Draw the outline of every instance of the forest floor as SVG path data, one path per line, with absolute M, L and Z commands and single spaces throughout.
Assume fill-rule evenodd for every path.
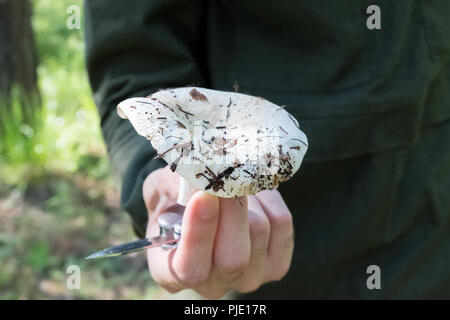
M 49 173 L 42 180 L 30 183 L 24 192 L 0 184 L 0 299 L 161 299 L 198 298 L 193 292 L 187 291 L 172 295 L 159 288 L 152 280 L 147 269 L 145 253 L 137 253 L 122 257 L 91 261 L 83 260 L 89 254 L 108 246 L 136 239 L 131 227 L 130 218 L 119 208 L 118 201 L 119 197 L 115 187 L 83 176 Z M 80 289 L 70 289 L 66 283 L 72 274 L 68 268 L 74 265 L 80 267 Z
M 82 8 L 83 0 L 33 0 L 33 25 L 39 62 L 37 70 L 41 104 L 33 109 L 37 120 L 34 124 L 24 121 L 24 109 L 30 110 L 34 106 L 22 105 L 17 99 L 10 105 L 0 105 L 0 126 L 2 134 L 0 138 L 0 299 L 161 299 L 198 298 L 189 290 L 172 296 L 153 282 L 147 269 L 145 254 L 138 253 L 123 257 L 92 261 L 84 261 L 85 257 L 94 252 L 114 244 L 136 240 L 129 216 L 119 208 L 119 186 L 112 177 L 105 146 L 101 135 L 99 119 L 87 78 L 84 57 L 84 40 L 83 29 L 71 30 L 66 27 L 67 7 L 74 5 Z M 80 289 L 69 289 L 67 282 L 71 275 L 69 266 L 78 266 L 80 271 Z

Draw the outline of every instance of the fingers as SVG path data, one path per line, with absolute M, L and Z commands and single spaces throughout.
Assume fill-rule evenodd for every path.
M 247 198 L 235 199 L 230 199 L 220 198 L 220 208 L 219 223 L 215 239 L 213 259 L 213 265 L 210 276 L 206 282 L 194 288 L 202 296 L 209 299 L 217 299 L 223 296 L 232 286 L 233 282 L 240 278 L 247 268 L 250 258 L 250 240 L 247 209 Z
M 190 287 L 196 286 L 208 279 L 212 265 L 212 259 L 216 230 L 218 226 L 219 218 L 219 199 L 216 197 L 203 192 L 197 192 L 191 199 L 186 208 L 183 219 L 182 232 L 183 235 L 180 240 L 173 261 L 173 270 L 180 281 Z
M 169 291 L 175 292 L 185 288 L 192 288 L 202 295 L 207 298 L 219 298 L 224 295 L 231 285 L 247 268 L 250 258 L 250 239 L 246 199 L 220 199 L 202 192 L 197 192 L 189 202 L 184 213 L 182 229 L 182 236 L 176 250 L 169 252 L 156 248 L 154 252 L 148 251 L 148 263 L 153 279 Z
M 265 277 L 265 270 L 270 232 L 270 222 L 257 198 L 254 196 L 248 196 L 248 207 L 249 229 L 251 244 L 251 250 L 250 261 L 245 271 L 235 284 L 233 286 L 236 290 L 242 293 L 245 293 L 257 290 L 261 286 L 262 281 Z
M 176 201 L 178 194 L 180 179 L 179 175 L 175 173 L 170 170 L 169 166 L 158 169 L 149 174 L 144 181 L 143 186 L 143 198 L 145 202 L 147 209 L 149 213 L 158 212 L 158 210 L 161 210 L 162 202 L 168 203 L 170 199 L 172 203 Z
M 219 215 L 219 201 L 217 197 L 201 192 L 197 192 L 191 199 L 185 209 L 182 228 L 182 236 L 179 242 L 176 250 L 167 251 L 161 248 L 156 248 L 147 251 L 148 265 L 153 279 L 169 291 L 174 292 L 190 287 L 194 287 L 206 281 L 209 276 L 212 264 L 212 258 L 214 242 Z M 151 228 L 149 223 L 149 231 Z
M 225 282 L 229 283 L 237 279 L 247 266 L 250 258 L 250 240 L 247 209 L 247 199 L 244 197 L 239 199 L 228 199 L 222 198 L 220 202 L 220 213 L 219 224 L 216 237 L 214 256 L 214 268 L 216 269 L 218 277 Z
M 241 292 L 249 292 L 257 289 L 266 282 L 281 279 L 289 269 L 293 250 L 293 233 L 292 216 L 278 191 L 266 191 L 253 196 L 236 199 L 219 198 L 199 191 L 191 199 L 186 207 L 183 220 L 182 233 L 177 249 L 169 251 L 157 248 L 148 251 L 148 263 L 152 277 L 168 291 L 174 292 L 187 288 L 192 288 L 206 298 L 214 299 L 223 296 L 231 287 Z M 158 228 L 157 223 L 149 222 L 148 234 L 156 234 Z M 165 194 L 159 199 L 164 202 Z
M 266 281 L 279 280 L 285 276 L 290 266 L 294 247 L 293 234 L 293 225 L 292 216 L 288 208 L 279 192 L 275 190 L 259 192 L 256 196 L 259 200 L 270 222 L 271 229 L 268 250 L 266 276 Z

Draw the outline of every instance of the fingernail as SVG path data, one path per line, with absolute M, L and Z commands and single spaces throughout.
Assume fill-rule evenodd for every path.
M 196 208 L 200 211 L 198 215 L 198 218 L 203 219 L 208 219 L 213 217 L 217 215 L 219 211 L 219 201 L 218 197 L 214 196 L 202 191 L 200 191 L 195 194 L 195 204 Z

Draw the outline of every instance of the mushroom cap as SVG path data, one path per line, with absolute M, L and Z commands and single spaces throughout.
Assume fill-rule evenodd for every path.
M 263 98 L 232 92 L 227 92 L 195 87 L 183 87 L 173 89 L 161 90 L 144 98 L 133 98 L 125 100 L 118 105 L 118 113 L 121 118 L 128 119 L 139 134 L 147 138 L 158 153 L 158 157 L 162 158 L 169 164 L 171 169 L 183 177 L 190 185 L 214 195 L 227 198 L 255 194 L 263 190 L 277 188 L 278 184 L 291 178 L 299 168 L 308 147 L 307 137 L 299 128 L 298 121 L 283 108 Z

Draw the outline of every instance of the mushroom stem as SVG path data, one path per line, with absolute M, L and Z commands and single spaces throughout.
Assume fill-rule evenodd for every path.
M 180 176 L 180 183 L 178 199 L 177 198 L 177 203 L 183 206 L 186 206 L 188 202 L 193 195 L 199 189 L 197 189 L 187 182 L 184 178 Z

